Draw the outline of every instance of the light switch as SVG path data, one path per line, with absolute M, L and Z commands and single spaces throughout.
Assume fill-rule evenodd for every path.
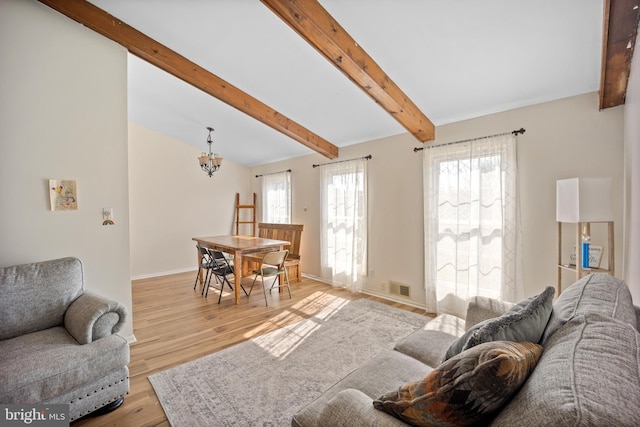
M 114 218 L 113 209 L 111 208 L 103 208 L 103 220 L 102 225 L 115 225 Z

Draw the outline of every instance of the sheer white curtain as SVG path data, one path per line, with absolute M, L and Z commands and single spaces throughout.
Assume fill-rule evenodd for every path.
M 367 162 L 363 159 L 354 160 L 325 165 L 321 167 L 321 265 L 322 277 L 330 281 L 336 286 L 342 286 L 354 292 L 362 288 L 362 277 L 367 273 Z
M 425 244 L 425 279 L 427 312 L 442 312 L 465 316 L 468 298 L 479 295 L 510 301 L 519 301 L 522 297 L 520 231 L 517 186 L 516 137 L 510 134 L 447 145 L 437 146 L 424 150 Z
M 291 179 L 290 172 L 282 172 L 280 173 L 275 173 L 262 176 L 262 214 L 263 222 L 270 223 L 291 223 Z

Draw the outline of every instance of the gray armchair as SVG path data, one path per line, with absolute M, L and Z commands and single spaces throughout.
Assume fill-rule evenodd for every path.
M 69 404 L 69 416 L 72 421 L 95 411 L 115 409 L 121 404 L 129 389 L 128 369 L 129 347 L 125 339 L 117 335 L 126 318 L 126 311 L 123 305 L 84 290 L 84 278 L 82 262 L 76 257 L 0 268 L 0 404 Z

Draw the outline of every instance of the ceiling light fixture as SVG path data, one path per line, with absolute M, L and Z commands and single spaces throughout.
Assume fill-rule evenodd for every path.
M 223 158 L 219 157 L 217 153 L 212 153 L 212 143 L 211 132 L 215 130 L 211 127 L 207 127 L 209 134 L 207 138 L 208 150 L 208 154 L 203 152 L 201 156 L 198 157 L 201 169 L 210 177 L 220 168 Z

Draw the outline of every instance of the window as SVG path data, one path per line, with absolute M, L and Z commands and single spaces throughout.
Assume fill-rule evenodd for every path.
M 516 186 L 517 169 L 515 151 L 515 137 L 510 134 L 488 138 L 444 146 L 438 146 L 425 150 L 424 172 L 425 176 L 425 271 L 428 311 L 464 315 L 468 298 L 479 295 L 512 301 L 520 300 L 519 260 L 518 217 Z
M 345 287 L 353 291 L 359 290 L 362 286 L 362 277 L 366 274 L 367 268 L 367 171 L 365 158 L 322 166 L 321 174 L 321 266 L 323 278 L 330 280 L 335 285 Z
M 281 172 L 278 173 L 263 175 L 262 180 L 262 202 L 263 210 L 262 212 L 263 222 L 270 223 L 291 223 L 291 185 L 290 172 Z

